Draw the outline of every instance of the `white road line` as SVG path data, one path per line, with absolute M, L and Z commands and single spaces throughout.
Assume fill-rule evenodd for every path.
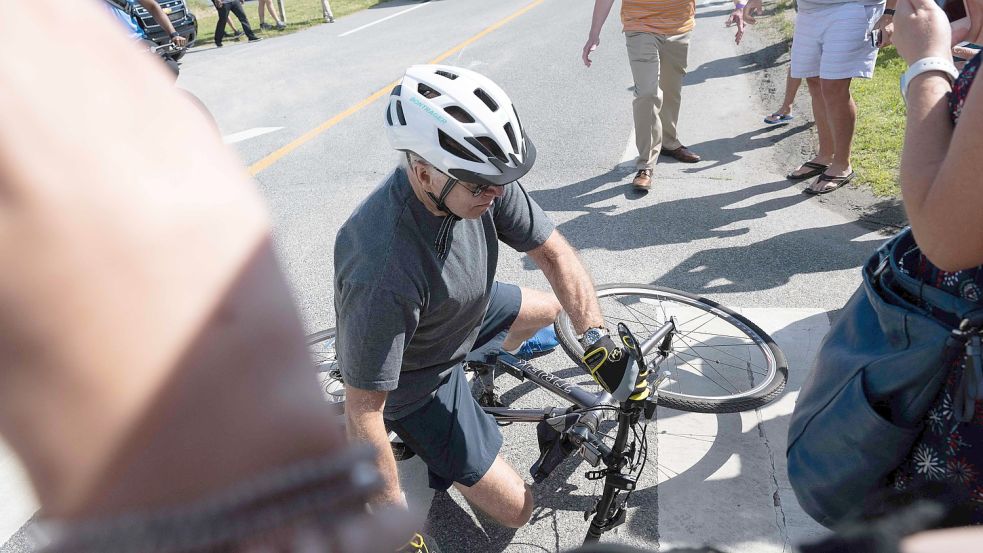
M 283 129 L 283 127 L 260 127 L 224 136 L 223 137 L 223 141 L 227 144 L 233 144 L 247 140 Z
M 399 12 L 351 30 L 339 35 L 339 38 L 349 35 L 382 22 L 417 9 L 429 4 L 430 0 L 427 0 L 420 4 Z

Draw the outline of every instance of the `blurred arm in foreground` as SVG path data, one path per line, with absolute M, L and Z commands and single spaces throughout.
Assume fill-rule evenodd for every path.
M 405 539 L 408 528 L 389 520 L 385 529 L 359 533 L 377 524 L 360 513 L 376 475 L 354 478 L 360 456 L 345 445 L 342 429 L 332 427 L 316 386 L 292 300 L 271 248 L 270 223 L 244 169 L 222 143 L 202 113 L 176 91 L 164 70 L 130 44 L 90 1 L 66 11 L 58 0 L 10 3 L 0 23 L 0 209 L 0 375 L 0 432 L 25 464 L 42 506 L 41 516 L 63 529 L 112 527 L 125 513 L 184 513 L 183 507 L 229 491 L 236 500 L 251 497 L 248 520 L 232 500 L 206 512 L 219 522 L 251 522 L 230 543 L 260 542 L 291 550 L 301 528 L 341 551 L 383 551 Z M 335 504 L 303 512 L 284 506 L 293 498 L 333 496 Z M 88 48 L 99 53 L 97 64 L 73 53 L 77 28 L 87 28 Z M 152 517 L 127 524 L 157 521 L 148 529 L 159 532 L 168 520 Z M 352 489 L 351 497 L 336 499 L 341 485 Z M 166 157 L 148 144 L 168 144 Z

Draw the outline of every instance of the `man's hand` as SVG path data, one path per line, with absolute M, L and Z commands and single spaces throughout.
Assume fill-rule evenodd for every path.
M 879 18 L 873 29 L 880 31 L 877 47 L 885 47 L 892 44 L 892 37 L 894 33 L 893 15 L 885 14 Z
M 756 24 L 756 17 L 761 15 L 763 12 L 762 0 L 749 0 L 746 4 L 744 10 L 744 20 L 746 24 Z
M 590 58 L 590 54 L 598 47 L 600 42 L 598 36 L 590 36 L 585 44 L 582 54 L 582 59 L 584 63 L 587 67 L 590 67 L 592 62 Z
M 762 0 L 751 0 L 746 3 L 735 2 L 735 8 L 724 24 L 726 27 L 735 26 L 737 27 L 735 35 L 735 43 L 740 45 L 744 32 L 745 24 L 752 25 L 756 23 L 756 16 L 761 14 L 762 10 Z
M 177 36 L 172 38 L 172 41 L 175 46 L 180 47 L 184 47 L 188 44 L 188 40 L 185 38 L 181 36 Z
M 630 336 L 622 335 L 621 340 L 625 346 L 618 346 L 610 336 L 605 336 L 595 342 L 585 347 L 585 353 L 581 360 L 597 382 L 618 401 L 624 401 L 630 397 L 634 400 L 642 400 L 648 396 L 647 381 L 647 373 L 638 373 L 636 361 L 632 353 L 636 351 L 634 341 Z

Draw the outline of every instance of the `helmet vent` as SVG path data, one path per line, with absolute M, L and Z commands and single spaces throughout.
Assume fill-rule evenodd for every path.
M 401 92 L 401 84 L 399 84 L 395 86 L 391 92 L 391 96 L 400 96 Z
M 474 90 L 474 94 L 493 112 L 497 111 L 499 105 L 482 89 L 479 88 Z
M 504 130 L 508 137 L 510 141 L 512 147 L 512 151 L 518 152 L 518 146 L 515 134 L 512 126 L 510 122 L 509 122 L 504 125 Z
M 403 110 L 401 104 L 401 103 L 398 99 L 395 103 L 396 110 L 396 114 L 400 124 L 404 126 L 406 125 L 406 122 Z
M 441 147 L 446 151 L 460 158 L 473 162 L 479 163 L 482 161 L 469 151 L 462 145 L 442 131 L 438 129 L 438 140 Z
M 506 157 L 502 149 L 495 140 L 489 137 L 477 137 L 475 140 L 480 143 L 484 150 L 486 150 L 493 156 L 506 163 L 509 161 Z
M 438 75 L 442 76 L 451 80 L 454 80 L 458 78 L 458 75 L 445 71 L 441 70 L 437 70 L 435 73 Z
M 429 99 L 435 98 L 441 95 L 440 93 L 431 87 L 423 83 L 418 83 L 418 92 L 425 97 Z
M 466 111 L 462 108 L 458 106 L 449 106 L 444 108 L 446 112 L 459 122 L 464 123 L 474 123 L 475 119 Z
M 387 124 L 391 127 L 393 126 L 392 113 L 392 106 L 389 106 L 386 110 L 386 118 Z

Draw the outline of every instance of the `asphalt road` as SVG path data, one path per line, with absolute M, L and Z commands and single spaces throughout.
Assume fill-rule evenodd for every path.
M 537 165 L 522 182 L 581 254 L 598 282 L 652 283 L 690 291 L 743 309 L 774 334 L 792 361 L 791 393 L 775 409 L 741 415 L 699 418 L 660 411 L 658 423 L 650 426 L 655 452 L 648 486 L 637 494 L 626 525 L 606 539 L 666 550 L 670 544 L 711 542 L 728 551 L 783 551 L 796 539 L 820 532 L 797 508 L 782 474 L 784 428 L 798 387 L 829 321 L 825 313 L 841 308 L 857 285 L 856 268 L 883 237 L 804 195 L 781 176 L 790 168 L 779 163 L 770 147 L 778 140 L 805 132 L 806 125 L 764 129 L 760 118 L 774 106 L 762 106 L 749 44 L 734 46 L 732 32 L 722 27 L 730 1 L 699 4 L 679 127 L 682 141 L 705 158 L 693 166 L 669 161 L 658 165 L 651 193 L 632 192 L 631 79 L 615 6 L 589 70 L 580 61 L 593 3 L 586 0 L 434 0 L 427 2 L 393 1 L 313 29 L 255 44 L 235 44 L 192 52 L 185 59 L 179 84 L 202 99 L 255 178 L 274 218 L 276 247 L 310 331 L 334 325 L 331 286 L 333 237 L 349 213 L 397 164 L 383 131 L 381 96 L 408 65 L 436 61 L 481 71 L 499 83 L 511 96 L 540 153 Z M 586 529 L 582 516 L 597 489 L 572 462 L 535 491 L 540 506 L 531 525 L 516 532 L 502 530 L 474 513 L 458 495 L 436 494 L 429 517 L 445 551 L 557 551 L 575 547 Z M 498 279 L 526 286 L 546 287 L 545 279 L 525 256 L 503 249 Z M 529 428 L 507 428 L 504 454 L 523 472 L 536 457 L 534 432 Z M 545 398 L 522 386 L 512 394 L 517 403 L 539 404 Z M 29 498 L 1 515 L 22 525 Z M 558 353 L 543 359 L 546 367 L 563 372 L 571 367 Z M 0 485 L 24 495 L 22 482 L 0 474 Z M 21 534 L 17 534 L 0 552 L 25 551 Z

